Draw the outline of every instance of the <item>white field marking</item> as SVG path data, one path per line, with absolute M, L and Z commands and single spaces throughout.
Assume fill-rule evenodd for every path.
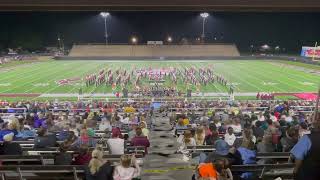
M 216 84 L 215 83 L 212 83 L 214 85 L 215 89 L 217 89 L 218 92 L 226 92 L 218 86 L 216 86 Z M 201 67 L 199 64 L 195 64 L 196 67 L 199 69 L 199 65 Z M 216 82 L 216 81 L 215 81 Z M 210 83 L 211 84 L 211 83 Z
M 314 75 L 311 73 L 309 73 L 302 70 L 296 69 L 297 67 L 292 66 L 294 67 L 289 68 L 291 67 L 284 67 L 284 68 L 289 70 L 291 71 L 293 70 L 305 73 L 308 75 Z M 294 73 L 287 73 L 291 75 L 289 76 L 294 76 L 298 78 L 299 79 L 303 79 L 309 81 L 310 79 L 303 76 L 298 75 Z M 282 63 L 277 64 L 279 63 L 269 63 L 274 66 L 280 66 L 278 65 Z M 283 72 L 283 69 L 279 70 L 275 70 L 273 71 L 279 72 Z M 288 76 L 285 76 L 289 79 L 293 80 L 294 81 L 298 81 L 294 79 L 293 79 Z M 314 85 L 311 86 L 316 86 L 315 82 Z
M 254 71 L 251 73 L 255 74 L 259 74 L 257 75 L 264 77 L 268 77 L 262 74 L 266 73 L 268 72 L 265 72 L 261 74 L 262 73 L 257 73 L 257 71 Z M 281 88 L 277 86 L 274 87 L 278 89 L 282 92 L 283 92 L 285 91 Z M 257 68 L 255 68 L 257 70 L 261 70 L 261 68 L 255 66 L 253 66 Z M 251 76 L 260 81 L 264 81 L 260 79 L 259 79 L 254 76 Z M 281 85 L 282 82 L 277 79 L 276 79 Z M 286 84 L 289 86 L 291 86 L 287 83 L 283 83 Z M 259 91 L 264 92 L 262 90 Z M 253 69 L 255 69 L 253 68 L 251 68 Z M 291 87 L 293 87 L 292 85 Z
M 266 86 L 273 86 L 278 85 L 278 83 L 270 82 L 262 82 L 264 83 L 260 83 Z
M 97 67 L 93 67 L 93 71 L 91 68 L 82 75 L 84 75 L 88 74 L 94 71 L 99 71 L 99 69 L 101 69 L 100 65 L 95 66 Z M 74 88 L 73 88 L 69 91 L 67 93 L 74 91 L 74 89 L 79 88 L 75 86 Z M 84 84 L 86 83 L 82 82 L 82 86 L 84 86 Z M 108 67 L 110 66 L 110 68 L 112 68 L 109 64 Z M 105 65 L 107 64 L 103 64 L 103 66 Z M 95 90 L 97 87 L 94 89 Z M 91 93 L 93 92 L 92 90 Z
M 83 76 L 93 71 L 90 67 L 89 70 L 84 73 L 82 73 L 82 75 L 81 73 L 82 70 L 81 71 L 80 70 L 75 70 L 78 71 L 80 72 L 80 73 L 72 72 L 72 74 L 68 76 L 72 76 L 74 74 L 80 74 Z M 48 91 L 43 92 L 46 93 L 50 92 L 58 88 L 59 87 L 61 86 L 56 86 L 52 88 L 47 90 Z M 100 66 L 99 68 L 99 65 L 93 64 L 94 65 L 90 64 L 94 67 L 96 66 L 98 67 L 93 69 L 96 71 L 99 70 Z M 67 93 L 71 92 L 75 89 L 79 87 L 75 86 L 73 87 L 75 88 L 73 88 L 69 91 Z M 80 66 L 76 69 L 80 69 L 78 68 L 82 66 Z M 64 76 L 66 75 L 65 73 Z
M 231 83 L 227 83 L 228 86 L 232 85 L 233 86 L 237 86 L 241 84 L 242 83 L 233 82 Z
M 32 85 L 35 87 L 46 87 L 50 85 L 49 83 L 37 83 Z
M 28 84 L 38 81 L 39 79 L 43 79 L 51 76 L 59 72 L 62 69 L 56 68 L 58 69 L 52 68 L 51 71 L 48 71 L 50 72 L 52 73 L 50 73 L 46 72 L 46 76 L 41 76 L 40 74 L 40 77 L 35 79 L 32 80 L 34 81 L 29 81 L 25 83 L 21 84 L 20 84 L 16 86 L 12 89 L 5 91 L 1 92 L 1 93 L 13 90 L 14 89 L 18 89 L 16 88 L 22 87 L 27 84 Z M 39 74 L 43 73 L 44 72 L 40 72 L 38 73 L 34 73 L 27 77 L 31 77 L 36 75 Z M 26 78 L 25 76 L 24 78 Z M 33 89 L 32 87 L 31 89 Z
M 11 83 L 0 83 L 0 87 L 6 87 L 11 86 Z
M 37 63 L 37 66 L 33 66 L 32 69 L 29 69 L 32 71 L 28 71 L 30 70 L 20 73 L 15 73 L 11 75 L 9 75 L 3 76 L 5 77 L 1 79 L 0 77 L 0 81 L 7 79 L 9 79 L 13 77 L 22 75 L 32 73 L 37 70 L 44 68 L 40 66 L 42 65 L 41 63 Z M 11 70 L 15 70 L 20 71 L 18 70 L 22 67 L 18 66 L 20 67 L 9 69 Z M 7 72 L 10 73 L 11 73 L 11 71 Z M 17 79 L 21 79 L 23 78 L 19 78 Z M 25 78 L 25 76 L 22 77 Z M 37 67 L 39 68 L 36 68 Z
M 54 78 L 56 79 L 57 78 L 59 79 L 60 77 L 62 78 L 66 76 L 71 76 L 78 73 L 76 72 L 80 70 L 77 69 L 82 68 L 82 66 L 78 66 L 77 68 L 72 71 L 68 71 L 70 72 L 65 74 L 66 73 L 59 74 L 61 75 Z M 57 85 L 59 84 L 55 81 L 59 81 L 60 80 L 56 80 L 53 79 L 48 82 L 52 81 L 52 83 L 58 84 L 52 88 L 47 90 L 48 91 L 43 92 L 45 93 L 49 92 L 61 86 L 64 86 L 62 85 Z M 27 91 L 25 93 L 30 91 L 34 89 L 35 88 L 32 88 Z
M 298 89 L 302 91 L 304 91 L 304 90 L 293 85 L 288 84 L 290 83 L 284 82 L 282 81 L 277 78 L 275 80 L 279 82 L 281 84 L 285 84 L 289 87 L 292 87 Z M 266 73 L 273 74 L 271 73 L 273 72 L 265 71 L 267 72 L 263 72 Z M 274 86 L 277 88 L 282 90 L 283 92 L 283 89 L 282 89 L 277 86 Z M 264 77 L 267 77 L 263 75 L 258 73 L 260 75 Z M 284 76 L 281 72 L 280 74 L 282 76 Z M 287 77 L 289 76 L 285 76 L 286 78 L 291 79 Z M 297 81 L 293 79 L 292 79 L 290 80 Z M 257 66 L 256 70 L 257 68 L 259 69 L 261 68 L 259 68 Z M 277 72 L 276 70 L 275 72 Z
M 243 84 L 249 84 L 250 86 L 255 88 L 259 90 L 259 91 L 263 91 L 262 90 L 259 86 L 254 85 L 256 84 L 250 83 L 250 81 L 246 81 L 241 78 L 235 78 L 243 82 L 245 83 Z M 236 77 L 236 75 L 232 73 L 230 73 L 228 74 L 231 76 Z M 233 72 L 237 71 L 237 68 L 234 69 L 233 68 L 231 72 L 233 71 Z M 240 70 L 240 66 L 238 69 L 238 73 Z M 249 75 L 248 77 L 250 77 Z
M 301 84 L 307 86 L 311 86 L 315 85 L 315 83 L 309 82 L 298 82 Z
M 39 78 L 33 79 L 35 81 L 28 81 L 25 83 L 17 85 L 12 89 L 9 90 L 12 90 L 25 85 L 28 84 L 29 84 L 38 80 L 39 79 L 43 78 L 44 77 L 49 77 L 47 76 L 42 76 L 40 75 L 44 72 L 42 71 L 37 72 L 39 73 L 32 73 L 36 71 L 37 70 L 32 70 L 34 71 L 28 73 L 31 75 L 27 76 L 24 76 L 20 78 L 15 78 L 15 80 L 13 81 L 11 81 L 11 83 L 21 81 L 19 80 L 29 78 L 36 77 L 38 74 Z M 49 72 L 52 72 L 57 69 L 53 69 L 50 71 Z M 44 67 L 39 68 L 41 69 Z M 47 73 L 49 71 L 45 72 Z M 2 91 L 1 93 L 3 93 Z

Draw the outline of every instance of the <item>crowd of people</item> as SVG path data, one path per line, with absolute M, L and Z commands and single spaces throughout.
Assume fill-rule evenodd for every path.
M 205 111 L 198 119 L 194 114 L 194 110 L 185 111 L 178 114 L 174 113 L 171 116 L 172 121 L 176 122 L 177 141 L 180 145 L 177 151 L 183 154 L 185 159 L 194 161 L 198 166 L 195 174 L 194 179 L 208 178 L 217 179 L 234 179 L 234 175 L 242 179 L 256 179 L 253 173 L 245 172 L 238 174 L 231 173 L 231 165 L 260 164 L 273 164 L 280 163 L 275 159 L 256 159 L 257 153 L 290 152 L 295 162 L 299 162 L 305 158 L 311 148 L 310 145 L 312 141 L 307 138 L 311 133 L 311 129 L 317 132 L 319 126 L 312 124 L 314 117 L 310 114 L 296 110 L 289 105 L 297 103 L 286 103 L 270 106 L 256 114 L 254 111 L 243 112 L 238 109 L 229 108 L 229 111 Z M 186 147 L 189 146 L 200 146 L 202 145 L 211 145 L 216 149 L 209 153 L 203 152 L 193 157 L 193 150 Z M 296 176 L 306 176 L 306 173 L 297 170 L 300 164 L 296 165 L 294 172 Z M 316 174 L 314 167 L 310 166 L 312 170 L 308 170 L 312 174 Z M 179 131 L 183 132 L 180 136 Z
M 79 103 L 83 105 L 83 113 L 78 111 L 64 112 L 54 112 L 49 109 L 70 107 L 77 104 L 70 103 L 53 103 L 23 102 L 15 103 L 1 102 L 0 108 L 8 107 L 0 111 L 11 114 L 8 116 L 0 116 L 0 140 L 2 143 L 0 147 L 0 155 L 23 155 L 23 149 L 17 141 L 23 141 L 33 139 L 34 145 L 34 149 L 39 150 L 51 147 L 58 147 L 58 152 L 54 158 L 54 165 L 82 165 L 86 166 L 86 179 L 99 180 L 113 179 L 118 180 L 128 180 L 139 177 L 141 170 L 137 162 L 134 154 L 126 154 L 126 144 L 129 143 L 129 146 L 145 146 L 143 155 L 148 154 L 149 140 L 149 128 L 150 114 L 149 109 L 140 109 L 140 113 L 132 113 L 138 111 L 132 106 L 123 108 L 124 112 L 120 113 L 111 108 L 102 110 L 98 103 L 89 103 L 87 109 L 84 102 Z M 110 154 L 121 155 L 120 164 L 115 166 L 108 161 L 103 160 L 104 148 L 107 148 Z M 95 134 L 100 131 L 105 134 L 100 137 Z M 25 108 L 22 112 L 21 109 L 10 109 L 8 106 L 18 108 Z M 99 109 L 94 112 L 93 107 Z M 69 151 L 75 152 L 74 154 L 67 152 Z
M 0 139 L 3 143 L 0 148 L 0 155 L 20 155 L 24 152 L 16 140 L 34 139 L 34 148 L 59 147 L 59 153 L 55 155 L 55 164 L 64 165 L 83 165 L 87 166 L 86 175 L 88 179 L 111 179 L 128 180 L 139 176 L 141 170 L 133 155 L 125 154 L 125 142 L 129 141 L 132 146 L 145 146 L 144 155 L 148 153 L 150 124 L 154 109 L 150 100 L 140 101 L 107 102 L 101 101 L 55 102 L 31 102 L 27 101 L 12 103 L 5 101 L 0 101 L 0 113 L 5 114 L 0 117 Z M 216 178 L 221 179 L 232 179 L 236 176 L 246 179 L 255 179 L 254 174 L 247 172 L 236 174 L 231 172 L 231 165 L 277 163 L 272 159 L 265 159 L 255 160 L 258 152 L 290 152 L 296 161 L 303 160 L 313 141 L 305 138 L 311 133 L 312 125 L 312 107 L 315 102 L 305 101 L 292 101 L 288 102 L 272 101 L 233 102 L 225 101 L 187 101 L 183 99 L 172 100 L 163 102 L 159 110 L 168 116 L 175 129 L 179 146 L 177 152 L 183 155 L 184 160 L 195 162 L 197 167 L 194 179 Z M 109 150 L 109 153 L 121 155 L 120 165 L 114 167 L 110 163 L 103 160 L 103 150 L 106 146 Z M 210 153 L 202 152 L 193 157 L 192 152 L 186 147 L 199 145 L 213 145 L 215 150 Z M 97 138 L 96 131 L 104 131 L 106 136 Z M 66 152 L 71 150 L 77 152 L 75 156 Z M 309 145 L 307 150 L 302 148 L 303 143 Z M 109 137 L 105 142 L 100 140 L 105 137 Z M 128 133 L 122 134 L 122 130 Z M 297 175 L 301 171 L 296 170 Z M 93 151 L 88 151 L 92 147 Z

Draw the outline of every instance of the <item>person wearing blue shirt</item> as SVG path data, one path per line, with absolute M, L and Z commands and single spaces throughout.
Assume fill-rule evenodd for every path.
M 290 152 L 293 157 L 294 157 L 295 163 L 294 172 L 295 180 L 319 180 L 320 178 L 320 158 L 319 154 L 320 150 L 320 145 L 319 141 L 320 137 L 320 122 L 317 122 L 313 124 L 313 129 L 310 134 L 304 135 L 292 149 Z

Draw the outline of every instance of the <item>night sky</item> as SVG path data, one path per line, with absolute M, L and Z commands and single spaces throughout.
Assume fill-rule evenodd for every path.
M 320 13 L 251 13 L 209 12 L 211 16 L 207 19 L 206 28 L 206 36 L 208 42 L 236 43 L 241 51 L 249 50 L 251 44 L 256 46 L 266 44 L 273 46 L 280 46 L 290 52 L 299 53 L 302 45 L 313 45 L 316 40 L 320 41 Z M 23 13 L 0 13 L 0 48 L 14 47 L 19 45 L 23 41 L 34 42 L 39 43 L 43 46 L 56 46 L 58 36 L 64 39 L 65 44 L 69 46 L 74 43 L 104 43 L 104 20 L 99 16 L 99 12 L 25 12 Z M 110 12 L 111 16 L 108 20 L 108 29 L 111 43 L 127 43 L 131 36 L 134 35 L 138 37 L 140 42 L 145 42 L 149 40 L 163 40 L 170 35 L 175 43 L 179 42 L 182 38 L 193 39 L 200 37 L 202 30 L 202 20 L 198 12 Z

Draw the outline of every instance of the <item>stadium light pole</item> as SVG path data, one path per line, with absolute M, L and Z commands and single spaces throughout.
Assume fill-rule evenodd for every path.
M 203 20 L 202 25 L 202 35 L 201 36 L 204 41 L 205 35 L 205 24 L 206 18 L 210 17 L 209 16 L 209 13 L 205 12 L 201 13 L 200 12 L 200 16 L 201 16 Z
M 110 14 L 109 12 L 101 12 L 100 14 L 104 19 L 105 33 L 105 43 L 107 46 L 108 42 L 108 38 L 107 23 L 107 17 L 111 15 Z

